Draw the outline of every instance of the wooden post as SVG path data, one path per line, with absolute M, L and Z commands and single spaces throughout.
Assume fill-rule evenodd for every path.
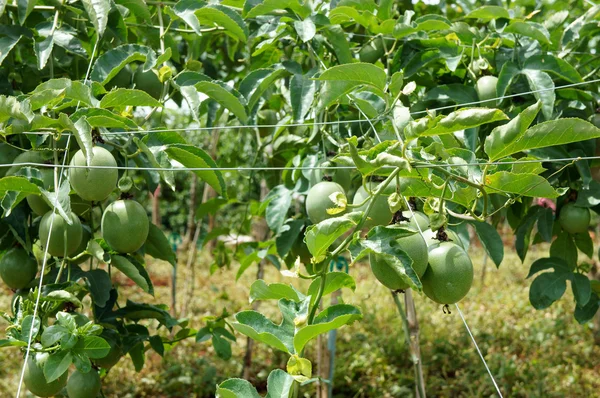
M 406 315 L 408 326 L 408 334 L 410 355 L 414 365 L 415 369 L 416 398 L 426 398 L 424 378 L 422 368 L 422 360 L 420 351 L 419 336 L 419 328 L 414 301 L 412 296 L 412 292 L 409 288 L 405 294 L 405 301 Z

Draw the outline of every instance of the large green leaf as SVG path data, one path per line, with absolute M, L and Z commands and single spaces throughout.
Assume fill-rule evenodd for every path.
M 544 45 L 551 45 L 550 36 L 546 29 L 540 24 L 535 23 L 528 21 L 512 21 L 504 30 L 505 33 L 512 33 L 518 35 L 525 36 L 533 39 Z
M 129 63 L 134 61 L 143 62 L 142 69 L 144 72 L 148 71 L 156 65 L 157 61 L 156 53 L 149 47 L 143 45 L 133 44 L 125 44 L 112 49 L 106 52 L 97 59 L 94 65 L 90 76 L 91 80 L 99 82 L 104 85 L 119 73 L 119 71 Z
M 172 247 L 165 235 L 157 226 L 150 222 L 149 234 L 144 245 L 145 253 L 157 259 L 160 259 L 168 262 L 175 267 L 177 260 L 176 255 L 172 248 Z
M 497 267 L 499 267 L 504 257 L 504 245 L 501 237 L 496 228 L 485 222 L 475 222 L 470 222 L 474 227 L 476 233 L 489 256 L 493 260 Z
M 498 6 L 482 6 L 472 11 L 466 15 L 466 18 L 480 19 L 484 20 L 499 19 L 497 18 L 511 19 L 508 11 L 506 8 Z
M 278 300 L 284 298 L 289 300 L 298 302 L 304 299 L 304 295 L 299 292 L 291 285 L 277 283 L 267 284 L 261 279 L 260 279 L 251 284 L 250 291 L 250 303 L 259 300 L 270 300 L 274 299 Z
M 65 99 L 70 99 L 95 108 L 99 103 L 97 99 L 93 96 L 90 88 L 81 82 L 72 80 L 65 78 L 59 78 L 57 79 L 51 79 L 40 84 L 30 93 L 29 100 L 33 109 L 35 110 L 45 106 L 50 108 L 60 104 Z
M 337 58 L 339 64 L 346 64 L 354 62 L 355 60 L 349 46 L 346 34 L 340 25 L 331 25 L 322 30 L 323 34 L 327 39 L 330 43 Z
M 118 255 L 111 255 L 111 265 L 119 270 L 128 277 L 146 292 L 150 292 L 150 286 L 140 271 L 140 269 L 126 258 L 122 256 Z
M 239 85 L 239 92 L 246 98 L 249 109 L 253 109 L 261 97 L 270 86 L 274 84 L 275 81 L 289 75 L 289 73 L 285 68 L 277 67 L 279 68 L 259 69 L 255 70 L 246 75 Z
M 311 79 L 312 75 L 311 73 L 304 75 L 297 74 L 292 77 L 290 81 L 290 100 L 292 108 L 293 120 L 297 122 L 302 122 L 309 111 L 313 102 L 316 90 L 316 82 Z
M 576 69 L 563 59 L 551 54 L 538 54 L 540 55 L 535 55 L 526 59 L 524 65 L 524 69 L 545 71 L 546 72 L 551 73 L 571 83 L 582 82 L 582 77 Z
M 47 383 L 50 383 L 56 380 L 64 374 L 69 368 L 73 361 L 73 356 L 71 352 L 66 350 L 62 350 L 54 353 L 50 355 L 46 361 L 43 366 L 43 373 Z
M 0 202 L 7 216 L 10 214 L 11 210 L 30 194 L 40 195 L 40 191 L 38 186 L 24 177 L 12 176 L 8 176 L 0 179 Z
M 233 378 L 226 380 L 217 386 L 216 397 L 219 398 L 261 398 L 256 389 L 252 385 L 248 380 Z
M 353 87 L 361 85 L 365 85 L 374 87 L 380 90 L 384 89 L 386 82 L 386 74 L 383 69 L 375 65 L 368 63 L 355 63 L 351 64 L 338 65 L 328 69 L 321 74 L 317 79 L 321 81 L 341 81 L 350 83 L 351 81 Z
M 298 330 L 294 337 L 294 347 L 296 352 L 301 352 L 307 343 L 321 334 L 329 332 L 331 330 L 337 329 L 344 325 L 349 324 L 357 320 L 362 319 L 362 314 L 358 307 L 345 304 L 339 304 L 327 308 L 316 316 L 313 324 L 305 326 Z
M 208 26 L 218 26 L 224 28 L 226 33 L 232 37 L 246 43 L 249 34 L 248 29 L 244 21 L 238 13 L 231 8 L 217 4 L 210 4 L 195 11 L 195 14 L 200 24 Z
M 25 21 L 29 15 L 33 10 L 37 2 L 37 0 L 17 0 L 18 19 L 20 24 L 23 25 Z M 1 12 L 0 15 L 2 15 Z
M 288 398 L 294 395 L 294 388 L 297 383 L 293 376 L 280 369 L 274 369 L 269 375 L 267 382 L 267 394 L 265 398 Z
M 441 115 L 433 119 L 427 118 L 423 118 L 409 123 L 405 130 L 406 134 L 412 137 L 425 136 L 437 136 L 471 128 L 490 123 L 509 119 L 501 110 L 486 108 L 465 108 L 451 113 L 448 115 Z
M 554 198 L 558 197 L 559 195 L 545 178 L 535 174 L 525 173 L 521 173 L 517 174 L 505 171 L 501 171 L 487 176 L 485 184 L 486 190 L 490 193 L 509 193 L 531 197 Z
M 533 91 L 534 96 L 537 100 L 542 102 L 542 111 L 547 120 L 552 119 L 554 113 L 555 93 L 554 89 L 555 87 L 554 83 L 551 77 L 545 72 L 537 70 L 524 69 L 520 72 L 527 77 L 530 89 Z
M 255 18 L 258 16 L 271 14 L 277 11 L 281 11 L 289 9 L 296 13 L 303 18 L 310 15 L 310 7 L 307 5 L 303 5 L 301 1 L 297 0 L 255 0 L 253 1 L 245 1 L 243 11 L 243 15 L 245 19 Z
M 87 166 L 91 164 L 93 157 L 93 146 L 91 130 L 92 130 L 90 125 L 85 117 L 80 117 L 75 123 L 64 113 L 59 114 L 59 121 L 64 129 L 72 132 L 75 137 L 78 144 L 86 159 Z
M 144 0 L 115 0 L 115 3 L 125 7 L 135 15 L 136 19 L 143 22 L 149 21 L 153 18 L 146 3 Z
M 126 117 L 117 114 L 105 109 L 95 108 L 80 108 L 77 112 L 73 113 L 70 118 L 74 123 L 84 116 L 91 127 L 98 127 L 134 130 L 138 128 L 137 124 L 132 120 Z
M 534 117 L 535 108 L 530 107 L 523 112 L 527 112 L 523 118 L 509 126 L 494 134 L 487 139 L 485 150 L 491 160 L 500 159 L 507 156 L 532 149 L 548 147 L 582 141 L 600 137 L 600 129 L 585 120 L 574 118 L 566 118 L 540 123 L 524 131 L 523 132 L 521 127 Z
M 200 22 L 199 21 L 195 14 L 196 11 L 206 6 L 207 4 L 206 2 L 198 0 L 183 0 L 177 2 L 173 8 L 174 13 L 180 18 L 188 24 L 196 33 L 200 35 L 202 34 Z
M 111 6 L 109 0 L 82 0 L 83 5 L 89 17 L 89 21 L 92 23 L 99 37 L 103 35 L 107 25 L 108 21 L 108 17 L 110 10 Z
M 172 162 L 178 163 L 184 167 L 193 168 L 204 168 L 209 169 L 218 167 L 212 158 L 201 149 L 192 145 L 182 144 L 171 144 L 166 149 L 166 153 Z M 224 179 L 221 172 L 216 170 L 192 170 L 196 175 L 211 186 L 217 193 L 226 198 L 227 193 Z
M 265 218 L 270 229 L 277 233 L 284 223 L 287 218 L 287 214 L 292 201 L 292 196 L 293 192 L 283 185 L 278 185 L 271 190 L 264 200 L 269 202 L 266 209 Z
M 362 212 L 352 212 L 339 217 L 331 218 L 309 227 L 306 232 L 305 237 L 305 241 L 308 248 L 316 262 L 323 261 L 326 253 L 329 248 L 337 239 L 356 226 L 362 216 Z
M 4 49 L 0 52 L 0 65 L 2 65 L 2 63 L 6 57 L 10 52 L 16 45 L 18 43 L 22 36 L 14 37 L 7 36 L 5 37 L 0 37 L 0 48 Z M 2 15 L 1 11 L 0 15 Z
M 356 288 L 356 284 L 353 277 L 345 272 L 328 272 L 326 275 L 325 287 L 322 294 L 325 296 L 343 288 L 350 288 L 353 292 Z M 320 285 L 322 277 L 320 276 L 313 280 L 308 288 L 307 295 L 311 297 L 311 305 L 314 305 Z
M 561 298 L 566 289 L 566 281 L 571 274 L 570 273 L 554 271 L 555 272 L 547 272 L 540 275 L 534 279 L 530 287 L 529 296 L 530 301 L 533 307 L 538 310 L 547 308 L 554 302 Z
M 214 82 L 202 81 L 194 85 L 195 89 L 200 93 L 202 93 L 216 101 L 221 105 L 229 110 L 244 124 L 247 120 L 247 115 L 245 105 L 241 102 L 241 98 L 235 90 L 224 88 L 221 84 Z
M 16 97 L 0 95 L 0 123 L 4 123 L 11 118 L 13 118 L 30 122 L 34 119 L 34 115 L 32 111 L 29 100 L 19 101 Z

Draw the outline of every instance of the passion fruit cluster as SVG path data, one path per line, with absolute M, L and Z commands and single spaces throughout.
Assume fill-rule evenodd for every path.
M 51 397 L 58 394 L 66 387 L 67 393 L 69 398 L 85 398 L 96 397 L 100 393 L 101 387 L 101 381 L 98 371 L 94 369 L 90 369 L 86 374 L 76 370 L 68 377 L 68 371 L 52 382 L 47 382 L 43 372 L 42 364 L 37 359 L 29 357 L 24 376 L 24 384 L 31 393 L 39 397 Z
M 466 296 L 472 286 L 473 278 L 473 265 L 458 234 L 453 230 L 434 231 L 430 229 L 429 220 L 426 215 L 418 211 L 410 212 L 404 211 L 399 224 L 413 230 L 414 234 L 396 239 L 395 244 L 413 260 L 412 268 L 421 281 L 425 295 L 439 304 L 447 305 L 456 303 Z M 347 193 L 341 185 L 332 181 L 324 181 L 316 184 L 309 191 L 306 198 L 306 211 L 311 222 L 316 223 L 341 214 L 326 211 L 337 206 L 331 198 L 336 192 Z M 386 287 L 394 291 L 407 290 L 409 286 L 380 254 L 370 253 L 369 260 L 373 274 Z M 364 227 L 370 229 L 376 226 L 390 225 L 394 217 L 386 198 L 395 191 L 395 186 L 391 183 L 375 200 L 368 213 Z M 354 195 L 352 203 L 356 211 L 367 211 L 371 194 L 377 187 L 377 182 L 370 182 L 360 186 Z M 302 248 L 296 248 L 296 252 L 306 254 Z M 307 262 L 301 257 L 302 262 Z

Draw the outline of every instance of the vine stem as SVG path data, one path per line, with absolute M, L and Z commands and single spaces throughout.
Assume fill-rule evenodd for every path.
M 320 274 L 321 279 L 315 302 L 310 311 L 308 318 L 308 325 L 312 324 L 323 295 L 326 283 L 326 276 L 329 262 L 347 248 L 348 244 L 353 240 L 355 232 L 360 230 L 372 208 L 377 198 L 397 176 L 400 172 L 400 168 L 396 168 L 373 192 L 371 199 L 362 217 L 353 230 L 344 240 L 322 263 L 324 263 L 323 269 Z

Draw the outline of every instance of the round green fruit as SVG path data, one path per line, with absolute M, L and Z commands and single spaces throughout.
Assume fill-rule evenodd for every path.
M 427 230 L 423 230 L 423 236 L 428 246 L 432 246 L 441 242 L 437 239 L 437 231 L 433 231 L 428 228 Z M 467 249 L 460 238 L 458 234 L 454 231 L 450 229 L 445 229 L 446 234 L 449 242 L 456 244 L 462 248 L 466 250 Z
M 564 231 L 573 234 L 587 232 L 590 222 L 591 216 L 589 208 L 579 207 L 572 203 L 568 203 L 560 209 L 559 222 Z
M 329 197 L 330 195 L 337 192 L 345 193 L 344 189 L 337 183 L 326 181 L 322 181 L 313 186 L 309 191 L 306 198 L 306 209 L 309 219 L 316 224 L 333 217 L 341 215 L 341 214 L 333 215 L 327 214 L 327 209 L 338 207 Z
M 79 166 L 70 170 L 70 182 L 77 195 L 83 199 L 89 201 L 100 201 L 106 199 L 115 188 L 118 180 L 118 170 L 115 168 L 87 168 L 87 162 L 85 156 L 80 149 L 74 156 L 71 161 L 71 166 Z M 117 167 L 116 161 L 112 154 L 107 150 L 101 147 L 95 146 L 93 149 L 93 157 L 90 166 L 111 167 Z
M 273 110 L 269 109 L 264 109 L 266 110 L 259 111 L 257 116 L 257 120 L 259 127 L 258 126 L 259 133 L 261 137 L 265 137 L 271 135 L 275 132 L 276 127 L 269 127 L 277 124 L 278 122 L 277 112 Z
M 496 88 L 497 86 L 498 78 L 494 76 L 484 76 L 477 80 L 476 87 L 475 87 L 478 97 L 480 101 L 485 101 L 480 104 L 480 106 L 487 107 L 497 107 L 497 100 L 493 99 L 497 97 Z
M 378 37 L 362 46 L 359 52 L 359 58 L 361 62 L 370 63 L 374 63 L 378 61 L 384 54 L 384 47 L 383 38 Z
M 97 371 L 92 369 L 86 373 L 82 373 L 77 370 L 69 377 L 67 384 L 67 391 L 69 398 L 95 398 L 100 393 L 101 387 L 101 382 L 100 377 Z
M 40 195 L 31 194 L 26 196 L 26 200 L 29 206 L 35 214 L 42 215 L 51 209 L 49 204 L 44 197 Z M 41 152 L 32 151 L 28 151 L 20 154 L 14 159 L 13 163 L 45 163 L 46 160 L 43 156 Z M 40 172 L 43 186 L 46 190 L 53 190 L 54 186 L 54 171 L 52 168 L 41 167 L 37 168 Z M 28 166 L 13 166 L 7 170 L 6 175 L 11 176 L 17 174 L 22 168 Z
M 402 216 L 408 220 L 408 222 L 412 228 L 419 230 L 422 232 L 424 232 L 429 229 L 429 218 L 423 213 L 419 211 L 403 211 Z
M 338 184 L 347 192 L 351 189 L 352 183 L 352 173 L 351 169 L 336 169 L 332 174 L 332 181 Z
M 368 217 L 363 226 L 368 229 L 370 229 L 375 226 L 381 225 L 385 226 L 391 222 L 393 215 L 389 207 L 387 200 L 387 196 L 379 195 L 375 200 L 367 216 Z M 355 208 L 355 211 L 366 211 L 370 201 L 366 201 L 370 196 L 365 187 L 361 186 L 357 191 L 353 199 L 353 205 L 357 205 L 363 203 L 361 206 Z M 369 191 L 373 191 L 377 188 L 377 184 L 369 181 L 368 186 Z
M 64 257 L 75 253 L 81 242 L 83 234 L 83 229 L 79 219 L 75 213 L 69 214 L 72 222 L 70 226 L 60 214 L 50 211 L 42 217 L 39 229 L 39 237 L 43 249 L 48 251 L 50 255 L 58 257 Z
M 106 90 L 110 91 L 114 88 L 127 88 L 131 87 L 132 72 L 130 66 L 126 66 L 120 70 L 105 86 Z
M 71 195 L 70 196 L 71 210 L 79 216 L 86 218 L 89 218 L 92 210 L 92 205 L 90 201 L 87 201 L 75 194 Z
M 455 304 L 467 295 L 472 285 L 473 279 L 473 266 L 470 258 L 465 250 L 459 246 L 451 242 L 441 242 L 429 247 L 429 266 L 422 278 L 423 292 L 432 300 L 440 304 Z
M 428 265 L 428 248 L 422 236 L 418 232 L 406 237 L 400 238 L 395 241 L 395 245 L 409 255 L 413 262 L 412 267 L 419 278 L 423 277 Z M 369 257 L 372 272 L 379 281 L 385 286 L 393 290 L 407 290 L 409 286 L 383 259 L 380 255 L 372 253 Z
M 16 164 L 23 163 L 45 163 L 47 159 L 43 155 L 41 152 L 35 151 L 29 151 L 19 154 L 12 162 Z M 24 167 L 28 167 L 29 166 L 15 165 L 8 169 L 6 173 L 7 176 L 15 175 L 20 169 Z
M 88 243 L 91 238 L 91 234 L 87 226 L 82 226 L 82 237 L 81 242 L 71 257 L 75 257 L 85 251 L 87 248 Z M 73 261 L 74 264 L 81 264 L 89 260 L 91 256 L 87 254 Z
M 106 208 L 101 221 L 101 230 L 104 238 L 111 248 L 118 252 L 127 253 L 134 252 L 141 248 L 147 238 L 149 230 L 149 221 L 145 210 L 138 202 L 131 200 L 119 200 L 112 203 Z
M 151 70 L 143 73 L 142 67 L 138 67 L 134 77 L 135 88 L 144 91 L 154 98 L 158 100 L 161 98 L 164 84 L 160 82 L 158 76 Z
M 3 255 L 0 259 L 0 276 L 6 285 L 13 289 L 21 289 L 25 287 L 33 280 L 36 275 L 38 270 L 37 261 L 33 258 L 22 248 L 12 248 Z
M 111 346 L 110 350 L 106 356 L 102 358 L 94 359 L 94 363 L 98 366 L 105 369 L 109 369 L 116 365 L 122 357 L 123 352 L 119 345 L 115 341 L 107 340 Z
M 45 376 L 44 376 L 42 367 L 36 362 L 36 360 L 30 357 L 28 360 L 24 375 L 24 384 L 31 393 L 39 397 L 50 397 L 59 393 L 67 384 L 68 371 L 66 371 L 57 379 L 49 383 L 46 380 Z
M 3 163 L 8 163 L 13 162 L 15 158 L 19 155 L 20 151 L 13 147 L 5 143 L 0 143 L 0 157 Z M 4 177 L 7 173 L 9 169 L 4 167 L 0 168 L 0 178 Z

